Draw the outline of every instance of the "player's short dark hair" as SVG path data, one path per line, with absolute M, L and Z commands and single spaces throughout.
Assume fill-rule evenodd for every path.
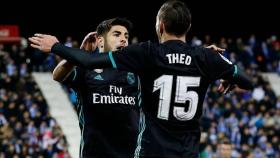
M 225 144 L 230 145 L 231 143 L 229 139 L 227 138 L 221 138 L 223 139 L 219 139 L 218 142 L 220 144 Z
M 179 36 L 187 33 L 190 27 L 191 23 L 191 15 L 190 11 L 186 5 L 182 2 L 177 0 L 170 0 L 166 2 L 161 6 L 158 16 L 160 21 L 161 19 L 165 26 L 165 28 L 167 33 L 173 34 L 177 36 Z
M 124 26 L 128 31 L 129 32 L 130 32 L 132 28 L 132 24 L 128 19 L 124 18 L 116 17 L 118 18 L 114 18 L 106 20 L 102 22 L 98 25 L 96 30 L 97 32 L 97 36 L 102 36 L 109 32 L 112 27 L 113 26 L 117 25 Z

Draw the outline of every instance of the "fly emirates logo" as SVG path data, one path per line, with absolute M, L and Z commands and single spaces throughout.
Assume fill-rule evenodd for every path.
M 98 93 L 93 93 L 93 103 L 96 104 L 120 104 L 135 105 L 136 101 L 134 96 L 129 96 L 125 95 L 125 96 L 122 95 L 123 91 L 122 87 L 119 87 L 111 85 L 109 87 L 109 91 L 110 95 L 102 95 Z

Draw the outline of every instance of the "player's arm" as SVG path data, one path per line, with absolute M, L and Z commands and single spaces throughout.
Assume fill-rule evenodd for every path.
M 53 80 L 60 82 L 62 82 L 69 77 L 69 76 L 73 70 L 74 69 L 74 65 L 66 60 L 65 59 L 61 61 L 60 61 L 56 67 L 55 68 L 53 72 Z
M 72 62 L 77 65 L 83 68 L 89 69 L 100 68 L 106 68 L 110 67 L 125 71 L 134 72 L 138 73 L 141 70 L 145 69 L 146 66 L 149 61 L 147 57 L 145 55 L 145 49 L 144 49 L 138 44 L 128 46 L 120 50 L 113 52 L 95 53 L 90 55 L 84 51 L 82 50 L 66 47 L 65 46 L 58 43 L 56 43 L 52 48 L 52 52 L 58 55 L 67 60 Z
M 217 45 L 211 44 L 213 45 L 210 45 L 204 48 L 210 49 L 217 53 L 222 53 L 226 50 L 225 49 L 215 46 Z
M 107 68 L 112 67 L 112 65 L 109 57 L 109 53 L 95 53 L 91 54 L 83 50 L 74 48 L 70 48 L 63 45 L 59 43 L 55 43 L 51 49 L 51 53 L 52 52 L 57 55 L 78 66 L 82 68 L 88 69 L 101 68 Z
M 73 70 L 75 66 L 75 65 L 68 61 L 64 59 L 56 66 L 53 72 L 53 79 L 59 82 L 62 82 L 68 78 Z M 97 32 L 92 32 L 85 36 L 85 37 L 80 47 L 80 49 L 81 49 L 92 52 L 93 51 L 95 50 L 97 46 L 96 33 Z
M 70 62 L 78 66 L 86 69 L 103 68 L 115 67 L 121 70 L 124 70 L 132 72 L 137 72 L 138 70 L 142 70 L 147 67 L 148 63 L 152 63 L 147 59 L 151 59 L 149 53 L 150 46 L 149 41 L 143 44 L 139 44 L 131 45 L 115 52 L 114 53 L 110 52 L 89 54 L 86 51 L 74 48 L 70 48 L 60 44 L 55 36 L 40 34 L 36 34 L 28 40 L 31 42 L 31 47 L 39 49 L 43 52 L 48 53 L 52 52 L 56 54 Z
M 251 90 L 253 89 L 253 85 L 252 81 L 248 75 L 244 72 L 244 70 L 236 65 L 234 65 L 234 71 L 233 75 L 228 78 L 223 78 L 229 81 L 229 84 L 233 84 L 232 85 L 236 84 L 239 88 L 247 90 Z
M 249 90 L 253 89 L 253 85 L 250 78 L 241 68 L 234 64 L 233 64 L 228 60 L 220 54 L 216 54 L 210 51 L 205 50 L 205 64 L 207 68 L 207 73 L 209 77 L 213 80 L 222 79 L 228 80 L 230 84 L 235 85 L 242 89 Z
M 230 84 L 229 81 L 223 80 L 221 78 L 219 86 L 218 91 L 225 94 L 229 92 L 230 91 L 235 88 L 235 85 Z M 224 53 L 225 49 L 218 47 L 215 45 L 214 44 L 204 47 L 212 50 L 216 53 Z
M 108 53 L 94 53 L 91 55 L 85 51 L 80 49 L 67 47 L 59 43 L 58 39 L 55 36 L 43 34 L 35 34 L 35 35 L 29 38 L 28 38 L 30 42 L 30 46 L 39 50 L 45 53 L 51 53 L 51 52 L 57 55 L 58 55 L 68 61 L 77 66 L 88 69 L 97 68 L 103 68 L 112 67 L 112 66 Z

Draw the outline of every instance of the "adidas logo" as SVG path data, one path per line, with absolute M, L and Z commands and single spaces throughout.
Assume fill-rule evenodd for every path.
M 99 80 L 104 80 L 101 75 L 98 75 L 94 77 L 94 79 Z

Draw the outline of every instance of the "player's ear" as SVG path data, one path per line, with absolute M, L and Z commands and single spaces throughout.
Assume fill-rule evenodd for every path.
M 102 36 L 98 36 L 97 39 L 98 43 L 98 47 L 99 45 L 102 49 L 104 46 L 104 38 Z
M 159 32 L 161 36 L 165 30 L 165 27 L 163 22 L 161 20 L 160 23 L 160 25 Z

